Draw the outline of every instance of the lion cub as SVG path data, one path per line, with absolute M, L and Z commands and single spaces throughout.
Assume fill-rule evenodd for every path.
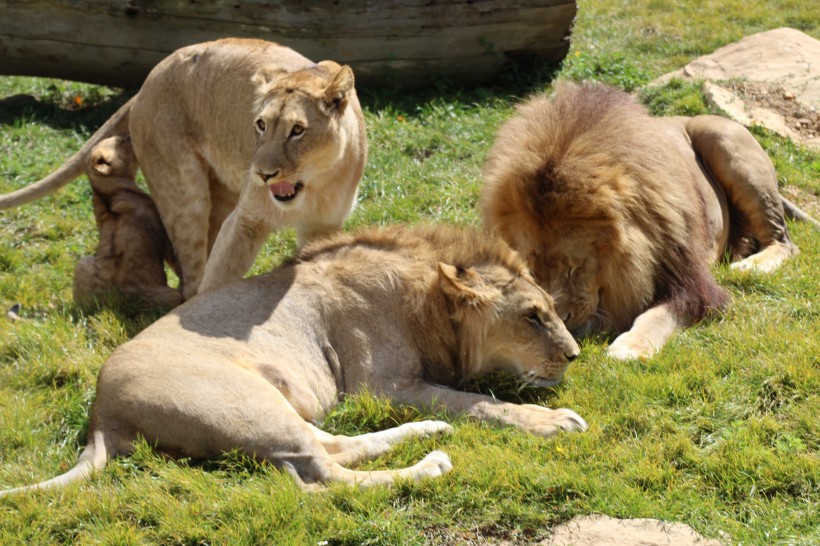
M 164 265 L 165 260 L 176 267 L 172 248 L 152 198 L 135 184 L 137 163 L 128 135 L 108 137 L 93 149 L 86 166 L 86 173 L 92 185 L 94 214 L 99 233 L 99 244 L 94 256 L 84 256 L 75 268 L 73 290 L 75 302 L 85 307 L 112 296 L 135 297 L 150 305 L 175 306 L 183 301 L 180 292 L 168 286 Z

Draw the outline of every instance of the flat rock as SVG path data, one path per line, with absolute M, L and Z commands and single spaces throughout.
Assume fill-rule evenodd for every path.
M 779 28 L 746 37 L 694 60 L 681 69 L 658 78 L 654 83 L 661 84 L 673 78 L 703 80 L 706 99 L 746 126 L 760 125 L 815 150 L 820 149 L 820 41 L 792 28 Z
M 557 527 L 551 537 L 539 543 L 538 546 L 671 546 L 722 546 L 720 541 L 705 538 L 684 523 L 673 523 L 652 519 L 618 519 L 602 515 L 579 516 Z

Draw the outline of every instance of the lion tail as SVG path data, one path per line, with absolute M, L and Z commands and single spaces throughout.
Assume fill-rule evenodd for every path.
M 87 479 L 94 473 L 103 469 L 107 462 L 114 454 L 107 449 L 105 440 L 102 431 L 94 431 L 91 436 L 87 445 L 81 454 L 76 465 L 65 473 L 51 479 L 35 484 L 0 491 L 0 497 L 26 491 L 64 486 L 75 481 L 83 481 Z
M 117 110 L 91 137 L 82 148 L 53 173 L 42 179 L 21 189 L 0 196 L 0 209 L 7 209 L 27 203 L 54 192 L 71 182 L 84 173 L 87 158 L 94 147 L 101 141 L 108 137 L 127 132 L 130 112 L 134 97 Z
M 820 230 L 820 221 L 813 218 L 807 213 L 801 209 L 795 204 L 781 195 L 781 199 L 786 217 L 790 219 L 809 223 L 813 225 L 816 229 Z

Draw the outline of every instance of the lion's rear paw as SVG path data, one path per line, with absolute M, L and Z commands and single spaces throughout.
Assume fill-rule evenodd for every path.
M 780 267 L 787 259 L 799 253 L 799 249 L 794 244 L 778 243 L 773 243 L 757 253 L 737 262 L 731 264 L 730 268 L 742 271 L 768 273 L 773 271 Z
M 424 475 L 431 477 L 437 477 L 447 473 L 452 470 L 453 466 L 448 455 L 441 451 L 437 450 L 431 452 L 423 459 L 418 464 L 419 469 L 423 472 Z
M 453 427 L 444 421 L 429 420 L 425 421 L 407 423 L 401 426 L 408 433 L 424 437 L 439 433 L 448 434 L 453 431 Z

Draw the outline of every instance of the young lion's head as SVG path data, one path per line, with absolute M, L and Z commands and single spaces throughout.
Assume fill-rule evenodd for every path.
M 570 362 L 578 356 L 580 349 L 554 310 L 552 299 L 535 282 L 529 274 L 511 275 L 508 269 L 498 266 L 487 266 L 463 270 L 441 263 L 439 269 L 442 290 L 453 303 L 453 319 L 459 324 L 461 337 L 462 380 L 495 369 L 502 369 L 522 378 L 525 382 L 541 386 L 553 386 L 559 382 Z

